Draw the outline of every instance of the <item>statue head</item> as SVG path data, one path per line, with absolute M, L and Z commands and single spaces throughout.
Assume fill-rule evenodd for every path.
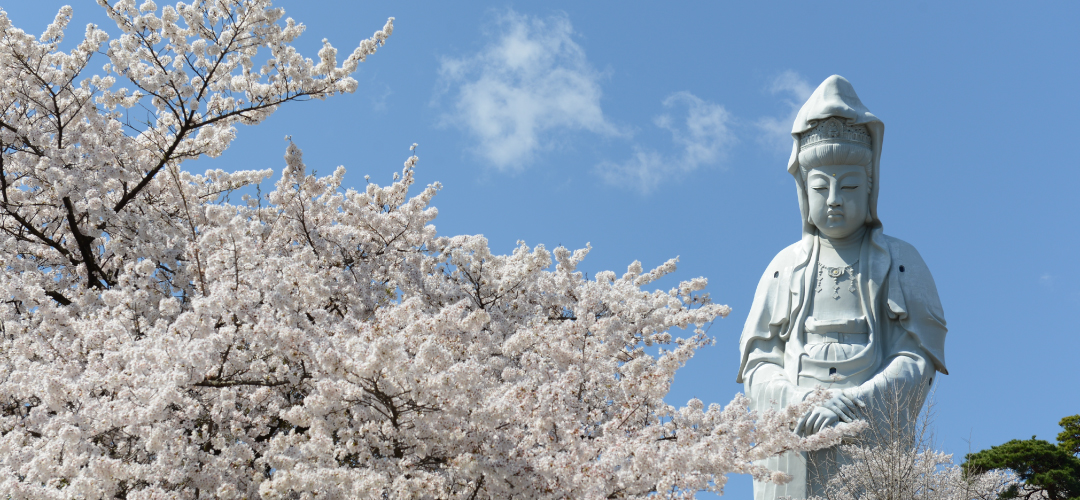
M 869 195 L 873 180 L 870 167 L 872 156 L 869 133 L 864 125 L 848 126 L 834 116 L 820 122 L 812 129 L 801 134 L 798 157 L 799 169 L 806 191 L 809 212 L 808 220 L 817 230 L 819 234 L 829 238 L 844 238 L 853 234 L 872 221 L 869 212 Z
M 836 74 L 827 79 L 817 88 L 797 115 L 792 132 L 794 146 L 788 169 L 796 180 L 803 223 L 804 236 L 818 234 L 831 238 L 842 238 L 854 233 L 864 226 L 880 226 L 876 211 L 883 123 L 866 109 L 847 80 Z

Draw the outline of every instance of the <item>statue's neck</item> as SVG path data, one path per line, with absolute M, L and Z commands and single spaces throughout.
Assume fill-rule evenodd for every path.
M 863 226 L 852 234 L 842 238 L 831 238 L 823 236 L 819 234 L 820 248 L 819 261 L 824 265 L 831 267 L 843 267 L 851 265 L 858 261 L 862 246 L 863 241 L 868 231 L 867 227 Z

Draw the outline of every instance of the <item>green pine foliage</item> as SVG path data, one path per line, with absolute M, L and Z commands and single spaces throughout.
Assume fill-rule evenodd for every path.
M 1013 440 L 998 446 L 967 455 L 963 467 L 967 473 L 978 473 L 996 469 L 1009 469 L 1016 473 L 1023 484 L 1012 487 L 1001 495 L 998 499 L 1030 498 L 1041 491 L 1051 500 L 1080 500 L 1080 418 L 1080 414 L 1061 419 L 1059 423 L 1064 429 L 1057 437 L 1057 445 L 1033 437 L 1028 440 Z
M 1059 446 L 1064 448 L 1069 453 L 1075 455 L 1080 455 L 1080 415 L 1073 415 L 1062 419 L 1059 423 L 1064 429 L 1057 437 Z

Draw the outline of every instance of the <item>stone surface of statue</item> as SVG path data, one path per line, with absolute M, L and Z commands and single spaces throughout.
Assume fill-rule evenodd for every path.
M 876 212 L 884 124 L 866 109 L 847 80 L 835 74 L 822 82 L 799 112 L 793 127 L 794 146 L 787 170 L 795 178 L 802 220 L 802 238 L 778 253 L 761 277 L 740 341 L 741 365 L 737 381 L 743 384 L 754 409 L 777 408 L 805 400 L 818 386 L 828 389 L 832 398 L 805 414 L 795 431 L 807 436 L 838 422 L 863 417 L 873 425 L 887 407 L 909 416 L 918 414 L 936 372 L 947 373 L 944 356 L 946 329 L 942 307 L 930 272 L 913 245 L 884 234 Z M 838 459 L 835 448 L 811 453 L 789 453 L 765 462 L 770 468 L 791 474 L 794 480 L 784 485 L 755 481 L 755 500 L 790 496 L 797 499 L 820 493 Z

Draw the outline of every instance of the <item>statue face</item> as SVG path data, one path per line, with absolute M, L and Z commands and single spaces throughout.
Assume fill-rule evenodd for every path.
M 807 175 L 807 190 L 810 220 L 823 236 L 830 238 L 843 238 L 851 235 L 865 225 L 868 212 L 869 188 L 865 168 L 861 166 L 824 166 L 811 169 Z

